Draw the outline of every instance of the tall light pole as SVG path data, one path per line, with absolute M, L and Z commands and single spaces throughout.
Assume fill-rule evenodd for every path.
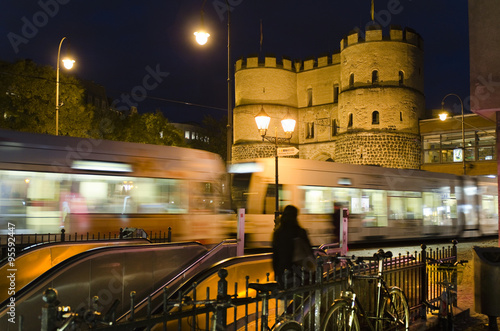
M 273 137 L 266 136 L 270 121 L 271 117 L 266 113 L 263 107 L 262 107 L 260 112 L 255 116 L 255 120 L 260 134 L 262 138 L 262 141 L 267 140 L 275 144 L 275 216 L 274 221 L 276 226 L 280 214 L 279 207 L 279 193 L 278 156 L 278 144 L 284 142 L 289 142 L 292 136 L 295 127 L 296 121 L 290 115 L 288 111 L 286 115 L 281 121 L 282 126 L 285 133 L 285 138 L 278 138 L 277 133 L 277 127 L 275 127 L 275 136 Z
M 232 94 L 231 71 L 231 63 L 230 40 L 230 34 L 231 20 L 230 13 L 231 9 L 229 5 L 228 0 L 226 0 L 227 14 L 227 118 L 228 116 L 227 124 L 227 154 L 226 158 L 227 163 L 230 163 L 232 159 L 232 128 L 233 124 L 232 111 Z M 204 45 L 208 40 L 210 34 L 205 31 L 204 22 L 204 17 L 203 8 L 206 0 L 204 0 L 202 5 L 201 14 L 201 30 L 194 33 L 196 40 L 200 45 Z
M 58 128 L 59 118 L 59 109 L 60 105 L 59 100 L 59 88 L 60 80 L 59 82 L 60 70 L 60 61 L 61 63 L 60 57 L 61 47 L 63 42 L 66 38 L 67 37 L 63 37 L 60 42 L 59 44 L 57 57 L 56 74 L 56 136 L 58 135 L 59 127 Z M 72 68 L 75 61 L 69 58 L 65 58 L 64 60 L 63 58 L 63 63 L 66 69 L 70 69 Z
M 456 94 L 452 93 L 448 93 L 450 94 L 445 95 L 441 102 L 442 106 L 442 110 L 444 111 L 444 103 L 445 99 L 449 96 L 454 96 L 458 98 L 460 102 L 461 108 L 461 121 L 462 141 L 462 159 L 463 175 L 466 175 L 466 162 L 465 158 L 466 150 L 465 141 L 464 120 L 464 111 L 463 102 L 461 98 Z M 447 116 L 444 112 L 443 114 L 440 114 L 440 118 L 442 121 L 446 120 Z

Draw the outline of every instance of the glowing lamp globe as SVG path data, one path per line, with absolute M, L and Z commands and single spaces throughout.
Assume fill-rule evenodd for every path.
M 197 42 L 201 45 L 205 45 L 207 42 L 210 35 L 210 34 L 203 31 L 199 31 L 201 32 L 195 32 L 194 34 Z

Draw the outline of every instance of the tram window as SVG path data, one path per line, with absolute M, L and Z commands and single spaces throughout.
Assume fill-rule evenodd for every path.
M 264 202 L 263 211 L 264 214 L 274 214 L 276 207 L 276 202 L 275 197 L 276 193 L 274 184 L 267 185 L 267 190 Z M 289 194 L 287 194 L 283 191 L 283 187 L 280 183 L 278 187 L 279 189 L 278 194 L 279 206 L 279 210 L 282 211 L 286 205 L 290 203 L 289 198 Z M 288 198 L 285 199 L 285 196 L 288 196 Z
M 389 203 L 389 219 L 398 220 L 405 220 L 422 219 L 422 205 L 421 192 L 399 191 L 388 191 Z
M 457 219 L 457 206 L 455 196 L 456 195 L 445 192 L 423 192 L 423 225 L 452 225 L 453 219 Z
M 497 196 L 489 195 L 482 195 L 481 208 L 482 212 L 481 219 L 495 219 L 495 221 L 498 217 L 498 198 Z
M 363 226 L 368 227 L 379 227 L 388 225 L 387 214 L 387 192 L 382 190 L 362 190 L 361 206 L 364 213 L 364 217 L 362 221 Z

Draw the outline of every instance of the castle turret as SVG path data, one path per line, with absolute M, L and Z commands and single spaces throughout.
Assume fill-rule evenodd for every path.
M 339 124 L 335 155 L 335 162 L 358 164 L 370 164 L 398 168 L 418 168 L 420 164 L 420 150 L 418 128 L 418 120 L 423 117 L 425 109 L 423 70 L 423 41 L 412 29 L 401 30 L 397 27 L 391 27 L 389 36 L 383 36 L 380 26 L 371 26 L 365 32 L 364 39 L 360 31 L 353 31 L 341 41 L 341 57 L 340 72 L 341 88 L 339 97 L 338 120 Z

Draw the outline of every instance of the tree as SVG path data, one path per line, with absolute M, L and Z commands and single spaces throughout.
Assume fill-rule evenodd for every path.
M 40 66 L 29 60 L 21 60 L 12 64 L 4 62 L 0 64 L 0 127 L 29 132 L 55 134 L 56 128 L 55 112 L 56 86 L 56 71 L 49 66 Z M 92 126 L 93 107 L 84 103 L 84 90 L 77 79 L 61 71 L 60 82 L 59 134 L 80 137 L 89 137 Z
M 128 117 L 125 118 L 125 128 L 122 138 L 123 141 L 144 143 L 160 145 L 179 146 L 186 146 L 182 137 L 182 133 L 168 122 L 168 121 L 159 109 L 154 113 L 149 113 L 139 114 L 137 110 L 133 110 Z
M 195 140 L 190 143 L 190 147 L 209 151 L 220 155 L 222 159 L 227 160 L 227 115 L 218 120 L 211 116 L 205 116 L 203 120 L 203 127 L 206 128 L 206 134 L 209 139 L 208 143 L 201 141 Z

